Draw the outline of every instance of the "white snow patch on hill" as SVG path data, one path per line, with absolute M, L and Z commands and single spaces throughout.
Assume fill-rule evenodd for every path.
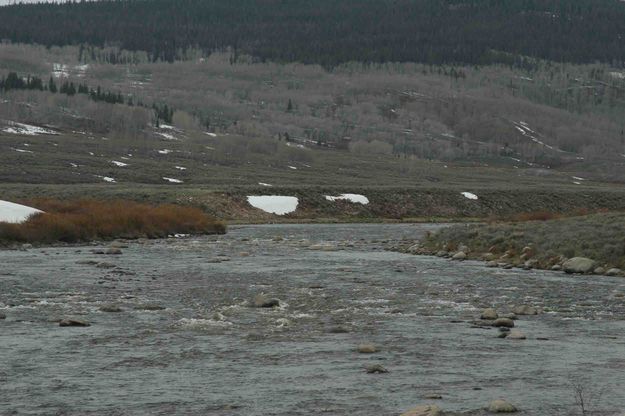
M 473 200 L 478 200 L 478 196 L 472 193 L 468 192 L 463 192 L 461 193 L 465 198 Z
M 59 133 L 53 130 L 31 125 L 22 123 L 13 122 L 9 122 L 9 127 L 4 128 L 2 131 L 7 133 L 32 136 L 43 134 L 46 135 L 58 135 Z
M 171 183 L 175 183 L 179 184 L 184 182 L 183 181 L 178 179 L 166 177 L 163 177 L 162 179 Z
M 22 205 L 9 202 L 8 201 L 0 200 L 0 222 L 17 223 L 21 223 L 27 220 L 31 215 L 44 212 L 37 209 Z
M 217 137 L 217 134 L 210 132 L 205 132 L 205 134 L 211 137 Z
M 111 163 L 119 167 L 124 167 L 128 166 L 128 164 L 123 162 L 113 160 L 112 162 L 111 160 Z
M 182 171 L 187 170 L 187 168 L 182 166 L 175 166 L 175 168 Z
M 269 196 L 247 196 L 248 203 L 254 207 L 266 212 L 278 215 L 283 215 L 296 211 L 299 202 L 297 197 L 287 196 L 280 196 L 273 195 Z
M 289 166 L 287 167 L 293 170 L 297 170 L 297 167 L 293 166 Z
M 356 194 L 346 193 L 347 194 L 342 194 L 338 196 L 325 196 L 326 200 L 331 201 L 341 200 L 345 200 L 354 203 L 359 203 L 365 205 L 366 205 L 370 202 L 366 196 L 360 194 Z
M 171 153 L 172 151 L 168 149 L 164 149 L 162 150 L 158 150 L 159 155 L 160 154 L 164 154 L 165 155 Z
M 267 183 L 261 182 L 257 183 L 262 186 L 268 187 L 272 187 L 274 185 Z

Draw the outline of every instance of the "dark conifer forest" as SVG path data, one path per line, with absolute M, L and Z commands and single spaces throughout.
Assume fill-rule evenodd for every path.
M 375 62 L 406 62 L 476 64 L 504 63 L 523 64 L 518 56 L 529 56 L 561 62 L 583 63 L 599 61 L 621 67 L 625 60 L 625 2 L 616 0 L 289 0 L 117 0 L 96 2 L 73 2 L 61 4 L 35 4 L 0 7 L 0 39 L 53 46 L 72 45 L 117 46 L 123 49 L 148 51 L 151 60 L 173 61 L 182 57 L 188 48 L 200 48 L 207 52 L 232 48 L 234 60 L 241 54 L 251 55 L 262 61 L 317 63 L 329 68 L 348 61 Z

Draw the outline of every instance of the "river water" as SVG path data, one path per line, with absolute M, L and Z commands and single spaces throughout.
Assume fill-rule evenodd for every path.
M 480 264 L 383 251 L 385 246 L 405 238 L 414 239 L 437 225 L 272 225 L 232 227 L 225 236 L 130 242 L 119 256 L 92 253 L 96 246 L 0 251 L 0 310 L 7 318 L 0 321 L 0 415 L 395 415 L 418 404 L 435 403 L 448 412 L 474 412 L 503 397 L 529 415 L 561 415 L 582 414 L 575 402 L 574 385 L 581 385 L 596 414 L 625 414 L 625 279 L 568 275 L 553 272 L 489 269 Z M 539 316 L 519 316 L 515 326 L 527 335 L 527 340 L 499 339 L 498 330 L 472 327 L 484 307 L 494 307 L 503 313 L 522 303 L 544 309 Z M 279 309 L 251 308 L 251 299 L 260 292 L 281 300 Z M 58 319 L 77 318 L 91 322 L 90 327 L 59 327 Z M 381 350 L 373 354 L 358 354 L 357 346 L 373 342 Z M 365 368 L 380 363 L 389 373 L 369 375 Z M 115 304 L 123 310 L 117 313 L 99 311 L 105 304 Z M 441 394 L 441 400 L 425 399 L 431 393 Z

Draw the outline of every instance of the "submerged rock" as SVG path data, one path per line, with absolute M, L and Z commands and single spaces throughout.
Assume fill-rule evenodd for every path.
M 441 410 L 438 406 L 434 405 L 421 405 L 408 410 L 399 416 L 437 416 L 442 415 Z
M 254 307 L 261 308 L 268 308 L 279 307 L 280 303 L 279 299 L 267 297 L 265 294 L 260 294 L 256 296 L 255 296 L 252 303 Z
M 388 370 L 381 365 L 379 364 L 374 364 L 366 367 L 366 372 L 370 374 L 375 374 L 388 373 Z
M 62 327 L 86 327 L 91 326 L 89 325 L 91 324 L 86 321 L 78 319 L 74 319 L 73 318 L 69 319 L 64 319 L 59 322 L 59 326 Z
M 527 305 L 518 305 L 520 306 L 516 306 L 513 310 L 514 314 L 519 315 L 537 315 L 538 311 L 535 307 Z
M 158 304 L 150 303 L 145 303 L 147 304 L 143 304 L 135 305 L 134 308 L 136 310 L 157 311 L 167 309 L 163 306 Z
M 492 413 L 512 413 L 517 412 L 517 408 L 513 405 L 505 400 L 500 399 L 492 401 L 489 405 L 488 411 Z
M 121 249 L 117 248 L 110 248 L 105 251 L 105 254 L 110 255 L 119 255 L 123 254 Z
M 573 273 L 584 274 L 591 273 L 595 268 L 596 262 L 591 259 L 583 257 L 574 257 L 564 262 L 562 266 L 566 273 Z
M 2 312 L 0 312 L 0 320 L 6 319 L 6 314 L 5 314 Z
M 521 332 L 521 331 L 517 329 L 514 329 L 510 331 L 507 336 L 508 339 L 525 340 L 526 338 L 525 334 Z
M 113 313 L 117 313 L 122 312 L 122 310 L 118 305 L 112 304 L 105 304 L 107 305 L 103 305 L 98 309 L 103 312 Z

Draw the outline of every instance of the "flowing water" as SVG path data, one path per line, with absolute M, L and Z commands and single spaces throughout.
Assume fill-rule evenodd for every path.
M 529 415 L 581 415 L 574 396 L 574 384 L 583 386 L 585 395 L 602 396 L 589 405 L 600 414 L 624 414 L 625 406 L 625 279 L 537 271 L 487 269 L 483 264 L 401 254 L 382 250 L 387 243 L 420 236 L 437 225 L 355 225 L 274 225 L 234 227 L 224 236 L 129 242 L 120 256 L 96 254 L 98 246 L 50 248 L 0 252 L 0 310 L 7 318 L 0 321 L 0 415 L 394 415 L 418 404 L 435 403 L 447 411 L 466 412 L 485 407 L 492 399 L 505 398 Z M 493 306 L 503 313 L 518 304 L 529 304 L 545 310 L 539 316 L 520 316 L 515 325 L 528 336 L 526 340 L 499 339 L 497 329 L 476 328 L 471 324 L 485 307 Z M 263 292 L 282 301 L 280 308 L 253 308 L 251 299 Z M 59 327 L 58 319 L 79 318 L 91 322 L 90 327 Z M 375 354 L 358 354 L 357 346 L 372 342 L 381 349 Z M 368 374 L 365 368 L 380 363 L 389 373 Z M 99 310 L 105 304 L 117 304 L 122 310 L 116 314 Z M 424 399 L 430 393 L 441 394 L 442 400 Z

